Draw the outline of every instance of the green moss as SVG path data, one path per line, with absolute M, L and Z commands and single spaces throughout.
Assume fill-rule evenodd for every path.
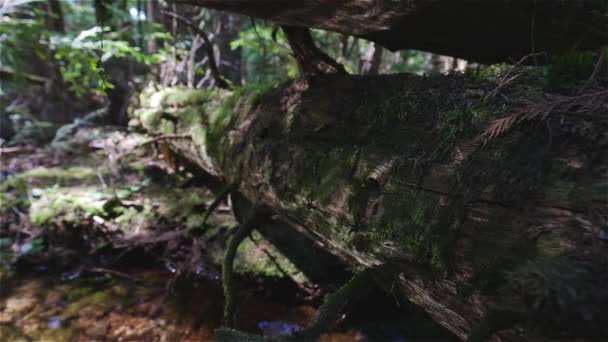
M 162 110 L 154 109 L 144 109 L 139 113 L 139 117 L 140 121 L 143 125 L 145 127 L 149 129 L 154 129 L 158 127 L 161 121 L 162 117 Z
M 204 105 L 214 95 L 213 91 L 194 89 L 183 86 L 176 86 L 178 87 L 165 88 L 161 93 L 159 103 L 163 107 L 183 107 Z
M 30 339 L 19 328 L 12 325 L 6 325 L 2 324 L 4 325 L 0 325 L 0 338 L 4 341 L 18 342 L 25 341 L 29 341 Z
M 226 147 L 231 146 L 225 132 L 239 121 L 239 117 L 249 113 L 251 109 L 258 105 L 260 98 L 270 89 L 270 85 L 247 85 L 242 87 L 236 88 L 230 93 L 225 93 L 225 95 L 215 95 L 216 102 L 214 106 L 209 106 L 206 115 L 208 130 L 206 136 L 206 147 L 210 154 L 218 163 L 218 165 L 222 165 L 225 159 Z
M 462 142 L 475 136 L 476 132 L 472 127 L 472 121 L 476 114 L 472 108 L 465 108 L 461 109 L 457 108 L 457 109 L 442 111 L 438 114 L 437 123 L 435 129 L 438 141 L 435 145 L 436 149 L 433 154 L 434 159 L 445 159 L 450 158 L 457 143 Z
M 344 188 L 352 171 L 356 152 L 355 148 L 329 148 L 324 145 L 313 145 L 299 151 L 293 151 L 289 166 L 288 167 L 291 171 L 287 176 L 287 185 L 289 189 L 305 196 L 307 201 L 312 202 L 316 202 L 321 205 L 327 205 L 339 190 Z
M 71 187 L 69 188 L 51 188 L 42 192 L 38 198 L 34 198 L 31 203 L 29 212 L 31 223 L 38 225 L 43 225 L 61 222 L 79 223 L 84 218 L 90 217 L 94 215 L 103 216 L 107 215 L 104 209 L 106 199 L 98 199 L 96 195 L 98 191 L 96 187 Z
M 87 294 L 81 297 L 76 301 L 71 302 L 61 313 L 60 316 L 63 319 L 68 319 L 85 314 L 83 311 L 85 309 L 91 311 L 104 311 L 109 308 L 112 307 L 116 304 L 120 303 L 121 299 L 114 296 L 110 293 L 110 289 L 105 291 L 98 291 L 91 294 Z
M 76 334 L 76 330 L 72 328 L 63 328 L 61 329 L 50 329 L 44 330 L 40 333 L 39 337 L 40 341 L 69 341 L 74 338 Z
M 20 173 L 0 184 L 0 191 L 5 191 L 12 189 L 24 190 L 28 187 L 37 186 L 64 185 L 76 184 L 86 182 L 97 179 L 97 170 L 90 168 L 81 167 L 59 168 L 52 168 L 40 167 Z
M 94 293 L 94 291 L 92 287 L 84 286 L 79 286 L 77 287 L 68 287 L 67 290 L 67 298 L 69 301 L 73 301 L 80 298 L 87 296 L 88 296 Z
M 288 274 L 294 276 L 297 281 L 303 282 L 307 281 L 306 277 L 284 256 L 258 233 L 255 230 L 252 235 L 257 244 L 249 238 L 244 239 L 238 247 L 236 256 L 234 262 L 234 270 L 238 273 L 251 273 L 268 277 L 274 277 L 281 278 L 285 276 L 281 269 Z M 274 257 L 281 270 L 277 266 L 264 251 L 265 250 Z

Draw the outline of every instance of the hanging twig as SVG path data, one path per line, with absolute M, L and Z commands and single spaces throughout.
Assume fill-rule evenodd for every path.
M 209 67 L 217 86 L 224 89 L 228 89 L 229 85 L 227 81 L 220 75 L 213 49 L 213 46 L 206 32 L 201 29 L 195 24 L 191 21 L 184 17 L 183 17 L 176 13 L 164 10 L 161 10 L 161 14 L 162 13 L 175 19 L 192 29 L 196 33 L 200 35 L 204 42 L 203 46 L 207 55 L 209 59 Z

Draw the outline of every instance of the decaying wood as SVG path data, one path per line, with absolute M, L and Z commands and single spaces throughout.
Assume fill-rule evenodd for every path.
M 192 134 L 193 140 L 169 140 L 174 149 L 226 184 L 237 183 L 238 195 L 254 206 L 264 206 L 278 225 L 260 232 L 265 235 L 284 234 L 305 237 L 355 270 L 390 262 L 396 264 L 396 293 L 425 309 L 431 317 L 464 340 L 473 329 L 485 337 L 494 326 L 503 340 L 520 341 L 524 338 L 494 317 L 523 317 L 519 323 L 527 336 L 552 332 L 551 327 L 581 326 L 572 336 L 606 334 L 606 317 L 600 314 L 608 303 L 608 295 L 597 284 L 606 284 L 607 272 L 596 271 L 608 265 L 606 255 L 608 140 L 608 109 L 604 104 L 586 112 L 567 107 L 557 107 L 541 121 L 515 126 L 504 134 L 485 143 L 478 137 L 492 120 L 512 114 L 522 97 L 534 91 L 517 91 L 518 79 L 503 87 L 500 97 L 487 97 L 497 86 L 465 76 L 421 77 L 404 75 L 360 77 L 324 74 L 310 83 L 295 81 L 270 89 L 203 92 L 181 89 L 143 93 L 145 106 L 132 112 L 146 130 L 155 134 Z M 288 251 L 298 246 L 283 246 Z
M 550 52 L 574 48 L 583 49 L 608 45 L 608 33 L 607 0 L 560 1 L 546 0 L 492 0 L 455 1 L 451 0 L 386 0 L 374 1 L 352 0 L 339 1 L 241 0 L 173 0 L 178 3 L 185 3 L 242 14 L 273 21 L 283 25 L 323 29 L 358 36 L 378 43 L 391 50 L 416 49 L 487 63 L 509 60 L 516 60 L 530 53 L 546 51 Z

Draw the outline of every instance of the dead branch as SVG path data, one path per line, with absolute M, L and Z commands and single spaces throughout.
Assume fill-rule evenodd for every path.
M 208 37 L 207 33 L 198 27 L 198 26 L 188 19 L 173 12 L 161 10 L 161 14 L 162 13 L 175 19 L 192 29 L 196 33 L 200 35 L 204 42 L 203 46 L 208 57 L 209 61 L 209 67 L 211 71 L 212 75 L 215 80 L 216 84 L 219 88 L 227 89 L 229 88 L 229 84 L 221 75 L 218 68 L 213 49 L 212 43 Z

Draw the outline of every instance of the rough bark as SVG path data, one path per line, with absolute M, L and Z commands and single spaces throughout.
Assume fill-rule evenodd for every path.
M 242 88 L 234 91 L 196 92 L 179 88 L 141 94 L 143 106 L 132 113 L 147 130 L 157 134 L 192 134 L 193 141 L 170 141 L 175 150 L 227 184 L 238 183 L 238 193 L 247 201 L 272 213 L 272 219 L 282 224 L 280 233 L 306 237 L 354 269 L 390 262 L 398 265 L 396 288 L 387 283 L 387 288 L 425 309 L 435 320 L 465 340 L 474 329 L 481 338 L 520 322 L 524 335 L 506 329 L 499 334 L 503 340 L 521 341 L 569 328 L 567 336 L 605 334 L 608 323 L 602 313 L 608 305 L 606 261 L 606 171 L 608 167 L 608 92 L 588 94 L 601 104 L 588 112 L 555 110 L 544 120 L 514 127 L 507 133 L 484 143 L 479 137 L 489 121 L 518 111 L 518 103 L 541 103 L 545 97 L 532 87 L 523 92 L 516 81 L 500 88 L 501 96 L 494 97 L 498 84 L 465 76 L 420 77 L 400 75 L 363 77 L 328 75 L 315 78 L 312 82 L 295 81 L 269 89 Z
M 241 78 L 243 74 L 242 69 L 242 52 L 241 47 L 234 49 L 230 46 L 231 42 L 235 40 L 239 37 L 240 30 L 245 20 L 245 18 L 231 14 L 218 11 L 211 11 L 211 15 L 215 22 L 217 28 L 215 33 L 216 35 L 215 43 L 218 49 L 220 60 L 218 67 L 220 74 L 230 80 L 233 85 L 240 86 L 242 82 Z
M 159 18 L 160 10 L 158 0 L 148 0 L 146 3 L 146 12 L 147 20 L 150 26 L 151 26 L 159 22 Z M 158 41 L 155 39 L 148 39 L 147 50 L 149 54 L 155 54 L 158 50 Z
M 65 25 L 64 20 L 63 11 L 61 7 L 61 3 L 57 0 L 48 0 L 48 7 L 49 9 L 48 14 L 49 18 L 48 19 L 48 26 L 51 30 L 56 32 L 65 33 Z
M 573 48 L 584 49 L 606 45 L 608 41 L 607 0 L 577 0 L 565 1 L 543 0 L 522 0 L 518 1 L 500 0 L 469 0 L 465 1 L 443 0 L 393 0 L 370 1 L 355 0 L 335 1 L 243 0 L 174 0 L 178 2 L 192 4 L 269 20 L 285 25 L 318 28 L 357 36 L 376 42 L 390 50 L 417 49 L 479 62 L 488 63 L 520 58 L 534 52 L 550 52 Z
M 346 73 L 342 66 L 318 48 L 315 44 L 313 40 L 309 29 L 289 26 L 281 26 L 283 30 L 298 64 L 300 74 L 306 77 L 310 77 L 323 74 Z

